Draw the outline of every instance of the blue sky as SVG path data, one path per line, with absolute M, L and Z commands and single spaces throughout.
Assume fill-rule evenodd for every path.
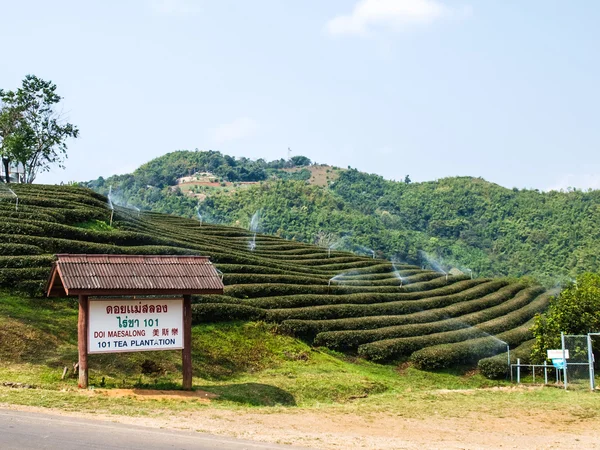
M 507 187 L 548 189 L 569 187 L 600 188 L 600 26 L 600 2 L 537 0 L 262 0 L 14 1 L 0 0 L 2 56 L 0 60 L 0 88 L 15 89 L 26 74 L 32 73 L 56 83 L 69 121 L 79 126 L 82 137 L 70 143 L 66 170 L 56 169 L 37 178 L 39 182 L 81 181 L 131 171 L 150 159 L 176 149 L 218 150 L 229 155 L 271 159 L 286 158 L 288 148 L 315 161 L 377 173 L 389 179 L 402 179 L 409 173 L 414 182 L 459 175 L 479 176 Z

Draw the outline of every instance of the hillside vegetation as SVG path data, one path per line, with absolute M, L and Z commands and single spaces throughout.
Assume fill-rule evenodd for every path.
M 17 211 L 14 198 L 4 198 L 0 203 L 2 214 L 0 221 L 0 287 L 36 294 L 41 294 L 55 253 L 192 254 L 208 255 L 224 275 L 225 293 L 194 298 L 194 323 L 246 320 L 276 323 L 285 332 L 316 345 L 355 354 L 374 361 L 392 361 L 409 357 L 417 367 L 429 369 L 476 364 L 480 359 L 504 352 L 508 343 L 513 349 L 532 339 L 530 328 L 534 315 L 546 308 L 551 293 L 536 285 L 506 279 L 472 278 L 465 275 L 449 275 L 406 264 L 393 264 L 388 261 L 331 250 L 229 227 L 201 224 L 196 220 L 117 207 L 110 227 L 111 212 L 105 197 L 83 188 L 54 186 L 14 185 L 13 190 L 19 198 Z
M 536 190 L 504 188 L 479 178 L 459 177 L 421 183 L 394 182 L 355 170 L 329 168 L 324 172 L 326 186 L 317 186 L 305 166 L 299 166 L 291 172 L 288 166 L 294 162 L 237 159 L 214 152 L 194 152 L 178 151 L 151 161 L 130 174 L 91 181 L 86 185 L 106 196 L 111 185 L 116 200 L 124 205 L 189 217 L 201 215 L 204 222 L 248 227 L 252 216 L 259 210 L 261 214 L 260 231 L 271 235 L 369 255 L 372 250 L 385 259 L 393 258 L 420 267 L 471 270 L 480 276 L 532 276 L 549 286 L 573 278 L 579 273 L 600 270 L 598 255 L 600 251 L 600 191 L 540 192 Z M 178 178 L 204 171 L 215 173 L 221 181 L 234 184 L 223 189 L 203 190 L 200 204 L 196 196 L 184 194 L 176 185 Z M 254 181 L 257 185 L 235 188 L 237 181 Z M 301 164 L 309 163 L 308 159 L 298 159 Z

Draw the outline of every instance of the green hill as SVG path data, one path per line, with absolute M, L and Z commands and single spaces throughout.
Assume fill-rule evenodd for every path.
M 508 343 L 513 349 L 532 339 L 530 328 L 533 316 L 546 308 L 550 293 L 538 286 L 506 279 L 472 278 L 464 274 L 450 275 L 406 264 L 393 264 L 388 261 L 281 239 L 236 228 L 203 224 L 196 220 L 117 207 L 112 212 L 106 198 L 87 189 L 67 186 L 15 185 L 11 187 L 18 197 L 18 210 L 14 197 L 4 197 L 0 202 L 0 288 L 36 294 L 41 293 L 55 253 L 194 254 L 208 255 L 222 273 L 226 287 L 223 295 L 212 295 L 194 298 L 194 324 L 241 320 L 262 321 L 278 324 L 281 330 L 317 345 L 356 354 L 375 361 L 392 361 L 409 357 L 419 368 L 437 368 L 475 364 L 478 360 L 504 352 Z
M 115 202 L 126 206 L 196 218 L 200 214 L 204 223 L 223 224 L 248 228 L 253 215 L 260 210 L 260 231 L 267 234 L 366 255 L 374 251 L 378 256 L 432 269 L 459 267 L 465 274 L 471 270 L 480 276 L 532 276 L 549 286 L 573 278 L 583 271 L 599 271 L 600 233 L 597 224 L 600 220 L 600 191 L 541 192 L 534 190 L 505 188 L 479 178 L 459 177 L 421 183 L 394 182 L 355 170 L 313 165 L 306 159 L 297 159 L 303 165 L 290 168 L 293 162 L 237 159 L 214 152 L 196 152 L 178 151 L 153 160 L 129 174 L 91 181 L 87 186 L 106 196 L 111 186 Z M 211 172 L 213 183 L 194 181 L 197 172 Z M 191 177 L 187 182 L 178 184 L 179 177 Z

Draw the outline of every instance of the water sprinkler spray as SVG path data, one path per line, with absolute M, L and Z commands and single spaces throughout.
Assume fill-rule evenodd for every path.
M 400 274 L 398 270 L 395 265 L 394 261 L 392 260 L 391 259 L 391 263 L 394 270 L 394 273 L 396 276 L 400 281 L 400 287 L 404 286 L 403 285 L 403 278 Z
M 7 188 L 15 198 L 15 210 L 18 211 L 18 209 L 19 199 L 17 195 L 12 189 L 8 188 Z
M 510 352 L 510 348 L 509 344 L 504 341 L 501 340 L 496 338 L 499 342 L 507 346 L 507 359 L 509 371 L 511 371 L 511 367 Z
M 473 279 L 473 273 L 471 269 L 466 269 L 470 274 L 470 278 Z
M 110 224 L 108 224 L 112 227 L 114 212 L 114 206 L 112 202 L 111 195 L 112 197 L 112 186 L 113 185 L 109 186 L 109 191 L 108 196 L 109 206 L 111 210 L 110 220 Z
M 374 260 L 375 258 L 375 251 L 373 250 L 371 250 L 372 256 Z

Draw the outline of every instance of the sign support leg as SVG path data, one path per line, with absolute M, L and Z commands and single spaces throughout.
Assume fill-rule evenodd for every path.
M 183 326 L 184 332 L 183 341 L 182 360 L 183 382 L 183 390 L 192 390 L 192 366 L 191 349 L 192 345 L 191 332 L 192 320 L 191 297 L 190 295 L 185 295 L 183 303 Z
M 84 295 L 79 295 L 78 333 L 78 351 L 79 355 L 78 364 L 78 370 L 79 374 L 78 387 L 84 389 L 88 388 L 88 319 L 89 303 L 88 296 Z

